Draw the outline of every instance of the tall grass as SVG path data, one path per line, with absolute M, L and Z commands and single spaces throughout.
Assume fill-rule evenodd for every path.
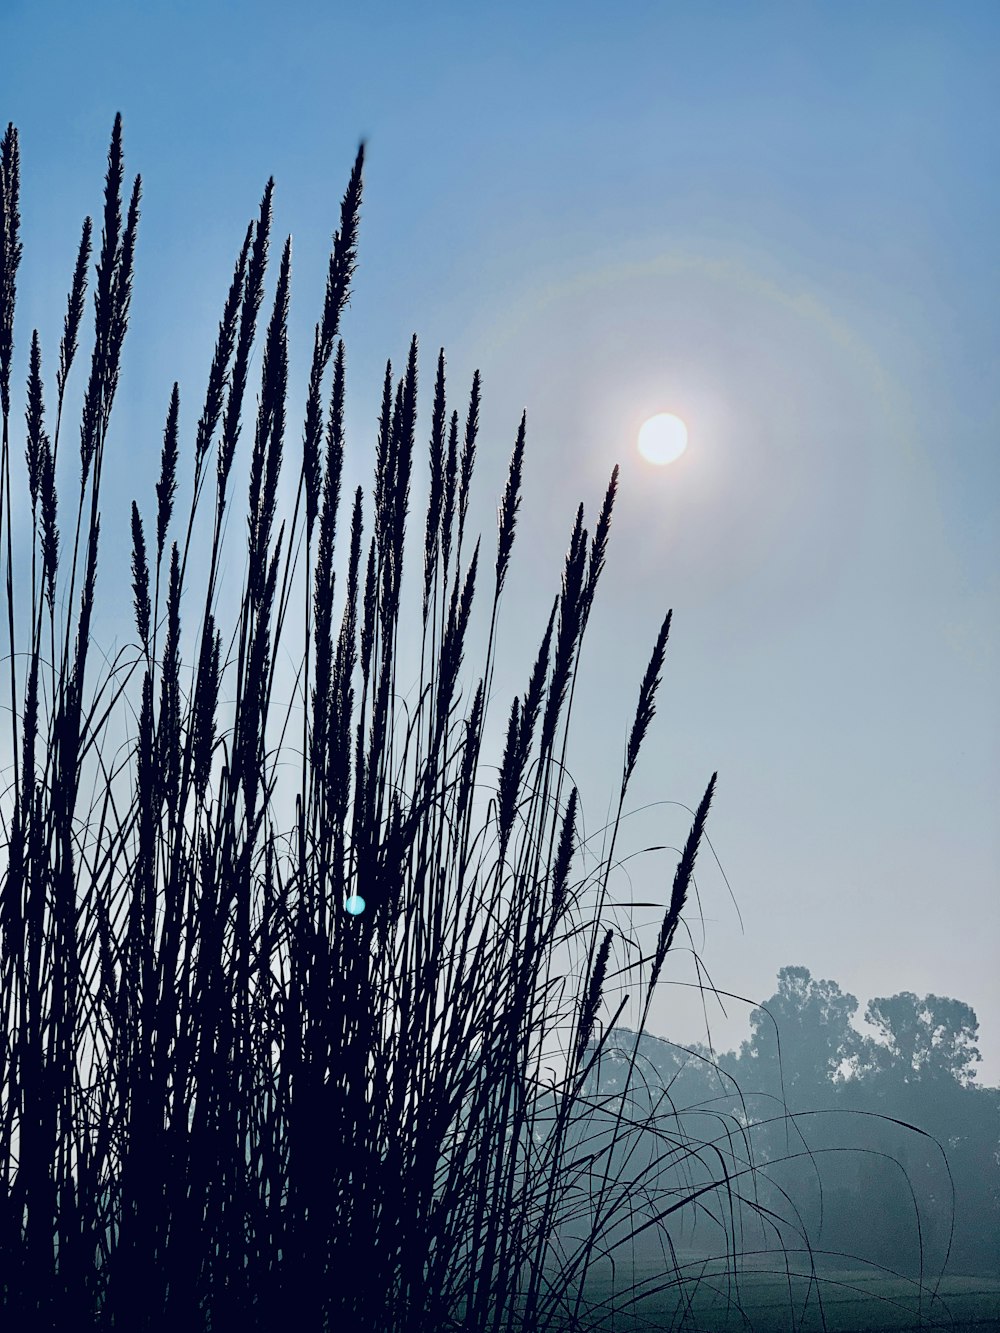
M 504 589 L 518 526 L 527 425 L 520 420 L 500 505 L 495 559 L 466 531 L 481 404 L 479 375 L 456 408 L 440 356 L 433 386 L 426 513 L 405 562 L 417 443 L 417 342 L 410 343 L 401 375 L 386 365 L 371 493 L 344 494 L 346 351 L 339 330 L 355 267 L 364 153 L 359 150 L 342 202 L 313 340 L 300 444 L 291 455 L 288 380 L 289 241 L 281 245 L 272 286 L 272 181 L 235 259 L 190 459 L 181 444 L 179 387 L 169 394 L 156 496 L 138 497 L 130 512 L 134 644 L 95 671 L 92 626 L 98 590 L 106 448 L 128 323 L 141 187 L 126 188 L 120 117 L 111 138 L 96 268 L 90 277 L 93 223 L 84 221 L 57 359 L 32 334 L 23 428 L 11 397 L 15 296 L 20 251 L 18 134 L 7 127 L 0 179 L 0 386 L 3 420 L 0 532 L 6 587 L 4 706 L 9 724 L 0 895 L 0 1296 L 8 1327 L 68 1329 L 271 1329 L 290 1316 L 301 1330 L 542 1329 L 586 1326 L 585 1277 L 596 1257 L 712 1194 L 723 1226 L 735 1192 L 727 1148 L 673 1134 L 672 1165 L 659 1187 L 650 1174 L 641 1221 L 606 1148 L 590 1149 L 584 1132 L 596 1062 L 625 1002 L 609 1013 L 612 982 L 629 974 L 645 1018 L 680 922 L 715 784 L 709 781 L 665 899 L 661 931 L 637 962 L 625 958 L 611 909 L 618 823 L 654 713 L 671 619 L 665 614 L 640 683 L 617 796 L 617 818 L 603 859 L 584 869 L 579 798 L 563 762 L 582 644 L 605 558 L 619 476 L 613 473 L 591 534 L 580 505 L 548 622 L 492 763 L 484 752 Z M 412 707 L 401 702 L 403 592 L 419 602 L 420 670 Z M 243 587 L 232 605 L 220 595 L 224 552 L 246 507 Z M 277 660 L 301 627 L 294 696 L 281 704 Z M 84 379 L 79 435 L 63 415 L 68 381 Z M 469 641 L 475 597 L 490 605 L 485 649 Z M 174 512 L 181 466 L 192 468 L 190 512 Z M 233 496 L 236 450 L 248 451 L 248 492 Z M 291 515 L 278 505 L 282 467 L 296 475 Z M 618 1102 L 613 1139 L 636 1130 Z M 93 290 L 93 340 L 83 334 L 87 287 Z M 44 387 L 47 365 L 56 365 L 54 406 Z

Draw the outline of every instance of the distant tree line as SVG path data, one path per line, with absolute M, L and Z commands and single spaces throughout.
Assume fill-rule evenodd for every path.
M 653 1107 L 668 1144 L 672 1133 L 696 1134 L 710 1142 L 713 1124 L 737 1193 L 751 1203 L 742 1249 L 807 1246 L 828 1261 L 860 1259 L 930 1279 L 940 1272 L 990 1274 L 1000 1271 L 1000 1088 L 978 1086 L 976 1079 L 978 1020 L 971 1006 L 952 998 L 906 992 L 870 1000 L 863 1015 L 875 1034 L 867 1037 L 853 1025 L 859 1001 L 833 981 L 815 979 L 805 966 L 782 967 L 774 995 L 750 1013 L 751 1034 L 738 1050 L 720 1055 L 699 1044 L 685 1047 L 645 1034 L 639 1040 L 634 1072 L 628 1077 L 628 1059 L 636 1034 L 620 1029 L 611 1033 L 595 1066 L 591 1090 L 606 1110 L 626 1103 L 631 1113 Z M 700 1219 L 668 1234 L 677 1245 L 709 1249 L 717 1237 L 709 1199 Z M 647 1143 L 624 1168 L 628 1172 L 664 1147 Z M 778 1224 L 777 1216 L 796 1218 L 795 1225 Z

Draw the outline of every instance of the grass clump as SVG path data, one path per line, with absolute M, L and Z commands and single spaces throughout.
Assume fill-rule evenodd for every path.
M 612 474 L 592 536 L 579 506 L 558 591 L 523 692 L 511 701 L 499 764 L 484 758 L 501 604 L 520 508 L 527 423 L 519 423 L 500 509 L 493 570 L 465 531 L 481 410 L 478 372 L 463 410 L 451 407 L 443 352 L 436 363 L 419 589 L 420 672 L 412 708 L 400 696 L 404 561 L 417 443 L 417 342 L 384 376 L 371 495 L 344 495 L 346 351 L 340 328 L 356 260 L 364 155 L 360 149 L 344 194 L 313 341 L 291 516 L 281 514 L 279 483 L 288 461 L 290 240 L 281 246 L 271 293 L 272 180 L 237 254 L 194 437 L 189 512 L 175 513 L 183 451 L 180 388 L 170 388 L 155 497 L 130 506 L 134 644 L 95 672 L 92 662 L 107 441 L 128 323 L 141 191 L 138 177 L 126 198 L 120 117 L 110 143 L 76 463 L 66 440 L 65 397 L 81 348 L 94 226 L 84 221 L 59 349 L 53 426 L 45 405 L 43 348 L 31 335 L 24 432 L 10 403 L 16 281 L 20 256 L 18 134 L 5 132 L 0 180 L 0 395 L 3 419 L 0 534 L 6 578 L 4 862 L 0 884 L 0 1301 L 10 1326 L 66 1329 L 274 1329 L 291 1309 L 301 1330 L 550 1329 L 586 1326 L 585 1276 L 629 1208 L 607 1147 L 592 1151 L 580 1129 L 592 1104 L 593 1068 L 625 1002 L 603 1023 L 621 939 L 610 915 L 615 836 L 638 755 L 653 718 L 671 617 L 664 618 L 638 693 L 608 854 L 584 871 L 579 798 L 563 763 L 582 642 L 605 558 L 619 474 Z M 712 776 L 679 861 L 657 941 L 640 959 L 643 1021 L 679 924 L 714 787 Z M 712 1190 L 726 1214 L 727 1164 L 715 1149 L 712 1180 L 686 1184 L 682 1166 L 700 1146 L 675 1144 L 674 1174 L 610 1248 Z M 243 584 L 235 600 L 222 596 L 223 559 L 240 447 L 249 451 Z M 474 666 L 470 634 L 474 602 L 488 579 L 489 637 Z M 301 631 L 291 700 L 282 703 L 278 660 L 293 633 Z M 253 365 L 259 365 L 256 413 L 247 406 Z M 614 1138 L 636 1128 L 619 1104 Z M 13 481 L 24 453 L 27 492 Z

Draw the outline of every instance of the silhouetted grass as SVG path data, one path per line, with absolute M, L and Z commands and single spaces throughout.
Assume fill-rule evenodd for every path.
M 85 221 L 59 348 L 55 427 L 46 425 L 43 348 L 32 335 L 24 433 L 31 564 L 14 575 L 15 442 L 10 387 L 19 232 L 17 132 L 6 130 L 0 181 L 0 380 L 10 776 L 1 807 L 7 859 L 0 889 L 0 1290 L 8 1328 L 269 1330 L 289 1321 L 302 1330 L 545 1329 L 585 1327 L 584 1283 L 593 1260 L 711 1195 L 731 1255 L 754 1168 L 738 1123 L 716 1141 L 672 1132 L 662 1182 L 625 1183 L 608 1147 L 587 1147 L 596 1062 L 622 1007 L 604 1024 L 611 976 L 637 970 L 644 1017 L 682 914 L 716 778 L 709 782 L 678 864 L 656 944 L 637 964 L 617 962 L 608 887 L 626 792 L 652 719 L 671 617 L 664 618 L 638 692 L 609 852 L 585 873 L 577 824 L 580 801 L 562 763 L 582 642 L 604 562 L 618 480 L 613 473 L 592 537 L 579 507 L 558 592 L 523 694 L 512 701 L 498 767 L 483 757 L 503 590 L 516 534 L 527 431 L 521 419 L 501 502 L 486 651 L 469 644 L 472 607 L 488 566 L 465 533 L 481 397 L 477 372 L 465 412 L 449 407 L 443 352 L 436 366 L 422 550 L 420 675 L 413 707 L 404 708 L 397 679 L 405 551 L 417 425 L 417 340 L 399 377 L 386 365 L 371 496 L 342 497 L 346 356 L 339 332 L 356 258 L 364 150 L 359 151 L 342 204 L 311 356 L 294 513 L 281 516 L 278 481 L 287 462 L 289 243 L 282 245 L 273 294 L 265 305 L 274 187 L 270 180 L 235 261 L 194 443 L 190 512 L 174 514 L 181 446 L 179 386 L 170 391 L 155 498 L 130 509 L 135 643 L 96 674 L 90 665 L 106 443 L 128 321 L 140 197 L 138 177 L 124 211 L 121 118 L 111 137 L 77 471 L 61 443 L 65 394 L 81 335 L 93 225 Z M 249 450 L 245 577 L 235 606 L 219 597 L 235 455 Z M 275 664 L 293 623 L 303 627 L 293 703 L 279 704 Z M 618 1102 L 611 1139 L 620 1146 L 643 1125 Z M 254 357 L 261 373 L 255 415 L 245 404 Z M 555 1047 L 565 1060 L 544 1079 Z M 191 557 L 200 534 L 208 559 Z

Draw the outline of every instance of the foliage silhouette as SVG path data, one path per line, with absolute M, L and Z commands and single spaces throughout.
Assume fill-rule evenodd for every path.
M 740 1085 L 745 1103 L 770 1127 L 753 1130 L 761 1181 L 777 1176 L 811 1218 L 811 1234 L 817 1245 L 859 1254 L 905 1272 L 933 1271 L 947 1259 L 950 1273 L 991 1275 L 1000 1265 L 1000 1090 L 975 1084 L 978 1020 L 968 1004 L 930 994 L 922 999 L 908 992 L 868 1003 L 865 1019 L 880 1018 L 874 1036 L 865 1036 L 849 1023 L 859 1005 L 832 980 L 815 980 L 804 966 L 781 968 L 776 993 L 751 1013 L 751 1036 L 736 1054 L 719 1056 L 719 1064 Z M 725 1092 L 718 1079 L 708 1079 L 701 1064 L 689 1069 L 658 1058 L 659 1079 L 686 1082 L 683 1093 L 687 1106 Z M 798 1113 L 823 1112 L 798 1119 L 816 1158 L 774 1169 L 786 1149 L 787 1135 L 770 1110 L 777 1103 Z M 817 1163 L 823 1175 L 822 1208 L 817 1187 Z M 916 1217 L 920 1218 L 921 1244 L 917 1243 Z M 920 1134 L 901 1128 L 919 1126 Z
M 896 1073 L 905 1083 L 938 1078 L 951 1079 L 966 1087 L 977 1077 L 973 1065 L 981 1058 L 976 1043 L 978 1022 L 974 1011 L 963 1002 L 930 994 L 921 999 L 911 992 L 903 992 L 894 996 L 873 998 L 866 1008 L 865 1019 L 877 1029 L 881 1039 L 868 1043 L 862 1058 L 865 1064 L 877 1070 Z

